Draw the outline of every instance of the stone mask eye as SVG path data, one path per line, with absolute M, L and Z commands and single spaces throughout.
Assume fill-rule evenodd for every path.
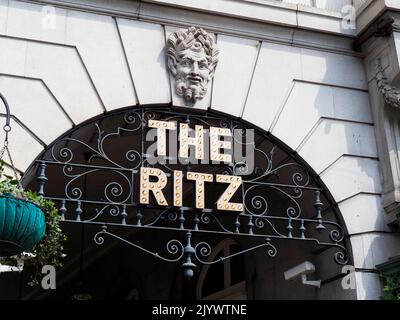
M 191 65 L 190 61 L 188 60 L 184 60 L 181 62 L 182 66 L 186 67 L 190 67 Z
M 199 66 L 199 68 L 203 70 L 206 69 L 208 68 L 206 67 L 208 67 L 206 63 L 200 63 Z

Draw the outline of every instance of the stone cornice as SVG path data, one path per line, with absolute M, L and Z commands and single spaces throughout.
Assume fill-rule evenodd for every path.
M 372 0 L 366 2 L 359 10 L 357 18 L 357 32 L 359 36 L 366 32 L 366 30 L 386 12 L 399 12 L 400 8 L 400 3 L 395 4 L 387 0 Z M 398 0 L 394 0 L 398 2 Z
M 137 18 L 163 20 L 154 10 L 157 5 L 161 11 L 167 13 L 171 10 L 188 10 L 214 16 L 216 20 L 218 16 L 235 18 L 251 22 L 259 22 L 295 28 L 339 35 L 354 38 L 363 34 L 374 21 L 388 10 L 399 12 L 400 5 L 393 6 L 386 0 L 374 0 L 363 4 L 358 10 L 357 29 L 347 29 L 342 27 L 342 13 L 296 4 L 276 2 L 266 2 L 258 0 L 233 1 L 227 0 L 214 0 L 210 3 L 205 0 L 115 0 L 111 1 L 103 0 L 19 0 L 21 1 L 54 5 L 99 13 L 104 13 Z
M 380 17 L 371 24 L 367 30 L 364 31 L 354 43 L 354 47 L 357 49 L 361 48 L 362 45 L 374 37 L 387 37 L 391 35 L 393 31 L 395 25 L 395 20 L 392 16 L 384 14 L 384 15 Z
M 396 108 L 400 108 L 400 89 L 398 89 L 390 84 L 384 74 L 384 71 L 380 63 L 377 63 L 376 66 L 376 78 L 378 89 L 383 96 L 386 103 L 391 106 Z
M 354 36 L 341 32 L 341 17 L 331 14 L 322 15 L 316 8 L 300 8 L 301 6 L 290 4 L 269 3 L 262 5 L 244 1 L 243 3 L 235 1 L 228 2 L 235 6 L 239 3 L 240 8 L 247 8 L 247 15 L 245 10 L 239 10 L 235 7 L 229 9 L 234 10 L 235 14 L 231 14 L 215 7 L 221 0 L 210 1 L 208 10 L 174 5 L 167 0 L 163 3 L 157 0 L 158 4 L 152 0 L 61 0 L 17 0 L 24 2 L 44 5 L 48 4 L 59 8 L 83 11 L 98 14 L 109 15 L 114 17 L 131 19 L 181 28 L 186 28 L 193 25 L 215 33 L 294 46 L 356 56 L 362 56 L 353 50 Z M 197 7 L 205 3 L 199 1 Z M 356 30 L 350 30 L 353 34 Z M 324 29 L 325 25 L 329 29 Z

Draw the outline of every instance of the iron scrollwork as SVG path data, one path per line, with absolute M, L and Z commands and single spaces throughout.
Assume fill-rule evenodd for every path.
M 170 110 L 152 108 L 116 113 L 114 126 L 108 125 L 107 132 L 101 128 L 102 121 L 95 121 L 85 126 L 94 128 L 95 135 L 82 140 L 72 134 L 57 140 L 38 162 L 38 173 L 37 178 L 39 194 L 60 203 L 60 213 L 64 221 L 97 225 L 102 228 L 94 237 L 95 244 L 104 244 L 106 237 L 112 237 L 166 262 L 177 262 L 183 260 L 182 266 L 187 277 L 191 277 L 197 262 L 203 264 L 213 264 L 264 247 L 269 258 L 278 255 L 278 248 L 274 242 L 280 240 L 310 242 L 322 248 L 335 248 L 334 259 L 338 264 L 347 264 L 349 259 L 346 242 L 346 231 L 337 220 L 325 220 L 323 212 L 335 209 L 322 203 L 323 189 L 318 185 L 304 166 L 261 133 L 259 141 L 243 142 L 246 137 L 246 127 L 235 121 L 212 115 L 190 115 Z M 145 152 L 145 130 L 152 119 L 161 119 L 165 121 L 183 121 L 191 125 L 216 126 L 240 130 L 238 137 L 244 145 L 252 144 L 257 162 L 253 172 L 243 176 L 240 195 L 244 210 L 230 215 L 222 214 L 214 208 L 198 209 L 189 206 L 177 208 L 172 206 L 142 205 L 137 200 L 137 178 L 140 167 L 149 166 Z M 181 233 L 184 239 L 173 239 L 167 242 L 163 253 L 156 252 L 121 237 L 109 230 L 109 226 L 133 228 L 139 230 L 166 230 Z M 251 238 L 253 244 L 232 255 L 212 261 L 207 261 L 213 246 L 207 241 L 200 240 L 192 245 L 192 235 L 217 236 Z M 249 173 L 247 163 L 239 161 L 228 165 L 224 164 L 212 166 L 213 173 L 222 174 Z M 136 147 L 126 149 L 126 144 L 114 147 L 119 138 L 134 143 Z M 159 165 L 171 176 L 176 165 L 163 163 Z M 51 184 L 49 169 L 57 180 L 58 188 L 45 189 Z M 96 193 L 88 191 L 88 183 L 96 183 Z M 185 165 L 180 165 L 179 170 L 188 170 Z

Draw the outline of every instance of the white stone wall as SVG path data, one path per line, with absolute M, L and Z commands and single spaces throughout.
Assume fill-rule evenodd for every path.
M 281 2 L 297 4 L 308 6 L 311 6 L 322 9 L 334 11 L 341 12 L 342 8 L 347 5 L 353 5 L 353 0 L 284 0 Z M 360 2 L 360 0 L 357 1 Z
M 321 9 L 333 11 L 340 12 L 342 11 L 343 7 L 350 5 L 354 6 L 357 10 L 367 2 L 372 0 L 280 0 L 284 3 L 286 3 L 299 4 L 299 5 L 315 7 Z M 263 0 L 266 2 L 271 1 L 275 1 L 273 0 Z
M 336 44 L 327 36 L 318 42 L 325 43 L 329 50 L 308 45 L 296 46 L 253 38 L 240 37 L 224 32 L 214 31 L 221 51 L 219 64 L 208 96 L 198 108 L 205 109 L 209 108 L 242 118 L 273 134 L 297 152 L 319 174 L 338 204 L 350 234 L 356 268 L 361 269 L 357 274 L 358 299 L 377 298 L 381 294 L 377 274 L 361 272 L 365 269 L 372 269 L 400 248 L 400 239 L 386 233 L 388 229 L 384 221 L 381 199 L 381 177 L 363 62 L 360 57 L 344 50 L 331 50 Z M 166 36 L 177 27 L 167 22 L 165 26 L 159 23 L 138 21 L 128 18 L 57 8 L 54 28 L 43 24 L 46 18 L 42 6 L 14 0 L 0 0 L 0 90 L 8 99 L 14 116 L 10 143 L 17 167 L 23 173 L 45 146 L 74 125 L 107 111 L 138 104 L 169 103 L 179 106 L 184 104 L 175 94 L 165 63 L 164 49 Z M 306 41 L 313 42 L 313 36 L 309 34 Z

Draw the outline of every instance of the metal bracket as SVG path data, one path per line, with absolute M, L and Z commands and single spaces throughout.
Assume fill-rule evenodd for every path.
M 10 110 L 8 103 L 4 96 L 0 93 L 0 97 L 4 104 L 6 111 L 6 123 L 4 127 L 3 126 L 4 131 L 8 132 L 11 131 L 10 120 L 11 119 Z
M 318 288 L 320 288 L 321 284 L 321 280 L 317 280 L 313 281 L 307 280 L 307 275 L 303 274 L 305 275 L 302 275 L 302 284 L 305 285 L 314 286 Z

